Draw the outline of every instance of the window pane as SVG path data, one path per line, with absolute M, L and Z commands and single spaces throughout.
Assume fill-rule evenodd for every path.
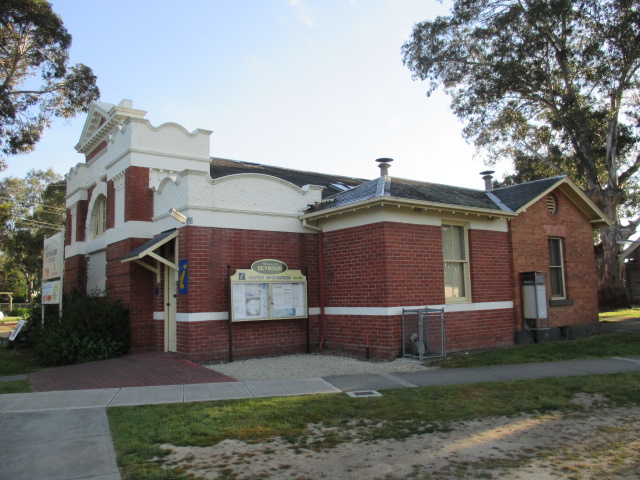
M 446 262 L 444 266 L 445 280 L 445 298 L 453 298 L 464 297 L 466 296 L 465 285 L 465 274 L 464 270 L 465 266 L 463 263 Z
M 452 227 L 448 225 L 443 225 L 442 228 L 443 257 L 446 261 L 452 259 Z
M 453 257 L 450 259 L 457 260 L 465 260 L 464 233 L 464 228 L 460 226 L 452 226 L 452 253 Z
M 551 267 L 550 271 L 551 277 L 551 285 L 552 297 L 564 297 L 564 290 L 562 274 L 562 268 Z
M 561 244 L 559 239 L 549 239 L 549 248 L 550 262 L 550 266 L 561 267 L 562 265 L 561 248 Z

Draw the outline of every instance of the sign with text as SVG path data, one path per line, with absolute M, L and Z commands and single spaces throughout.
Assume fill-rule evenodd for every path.
M 54 281 L 50 282 L 43 282 L 42 287 L 42 304 L 60 304 L 62 295 L 62 285 L 60 281 Z
M 22 328 L 26 322 L 26 320 L 22 319 L 21 319 L 13 330 L 9 338 L 9 341 L 15 341 Z
M 252 269 L 240 269 L 230 278 L 231 284 L 231 318 L 234 322 L 241 321 L 270 320 L 292 318 L 307 318 L 307 286 L 306 277 L 298 270 L 288 270 L 285 264 L 276 260 L 264 260 L 253 264 Z M 253 267 L 257 264 L 261 265 L 257 269 Z M 284 265 L 284 269 L 280 266 Z
M 188 259 L 181 259 L 178 264 L 178 293 L 182 295 L 188 294 Z
M 64 265 L 64 244 L 63 233 L 61 232 L 44 240 L 43 265 L 43 273 L 42 280 L 44 281 L 56 278 L 61 278 L 62 276 Z

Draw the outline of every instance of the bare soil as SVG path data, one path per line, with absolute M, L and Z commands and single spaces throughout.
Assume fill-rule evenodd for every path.
M 610 408 L 605 406 L 600 397 L 582 394 L 575 397 L 574 401 L 584 407 L 583 411 L 491 418 L 453 424 L 447 432 L 422 434 L 403 440 L 366 441 L 356 440 L 341 444 L 333 449 L 318 451 L 298 448 L 280 439 L 268 443 L 251 444 L 229 439 L 210 447 L 181 447 L 162 445 L 172 452 L 161 461 L 168 467 L 181 467 L 188 473 L 204 479 L 294 479 L 298 480 L 321 479 L 422 479 L 426 480 L 463 479 L 496 479 L 501 478 L 534 480 L 539 479 L 640 479 L 640 406 Z

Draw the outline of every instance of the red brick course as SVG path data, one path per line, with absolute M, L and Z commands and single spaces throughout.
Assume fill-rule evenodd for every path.
M 149 168 L 131 166 L 125 170 L 125 202 L 124 221 L 151 221 L 153 214 L 153 193 L 149 186 Z
M 517 217 L 510 221 L 513 249 L 514 279 L 514 308 L 517 319 L 517 329 L 523 328 L 521 287 L 520 272 L 541 271 L 546 273 L 548 298 L 551 298 L 549 267 L 548 236 L 562 237 L 567 299 L 573 301 L 573 305 L 549 307 L 551 326 L 561 326 L 598 323 L 597 283 L 595 259 L 593 247 L 592 227 L 588 220 L 561 191 L 557 190 L 554 193 L 558 203 L 558 212 L 552 215 L 547 208 L 544 198 L 529 207 Z

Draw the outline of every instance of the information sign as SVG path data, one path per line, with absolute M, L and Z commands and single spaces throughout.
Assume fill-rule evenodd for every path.
M 42 304 L 60 304 L 62 291 L 61 285 L 61 281 L 54 281 L 50 282 L 44 282 L 42 285 Z
M 298 270 L 288 270 L 284 263 L 268 259 L 269 269 L 265 268 L 266 261 L 254 262 L 255 269 L 241 269 L 231 276 L 231 317 L 233 322 L 244 321 L 269 320 L 292 318 L 307 318 L 307 288 L 306 277 Z M 274 262 L 278 262 L 278 268 L 273 268 Z M 270 270 L 276 273 L 263 273 Z
M 45 281 L 51 279 L 62 277 L 64 256 L 64 241 L 62 232 L 44 239 L 43 266 L 43 275 L 42 280 Z

